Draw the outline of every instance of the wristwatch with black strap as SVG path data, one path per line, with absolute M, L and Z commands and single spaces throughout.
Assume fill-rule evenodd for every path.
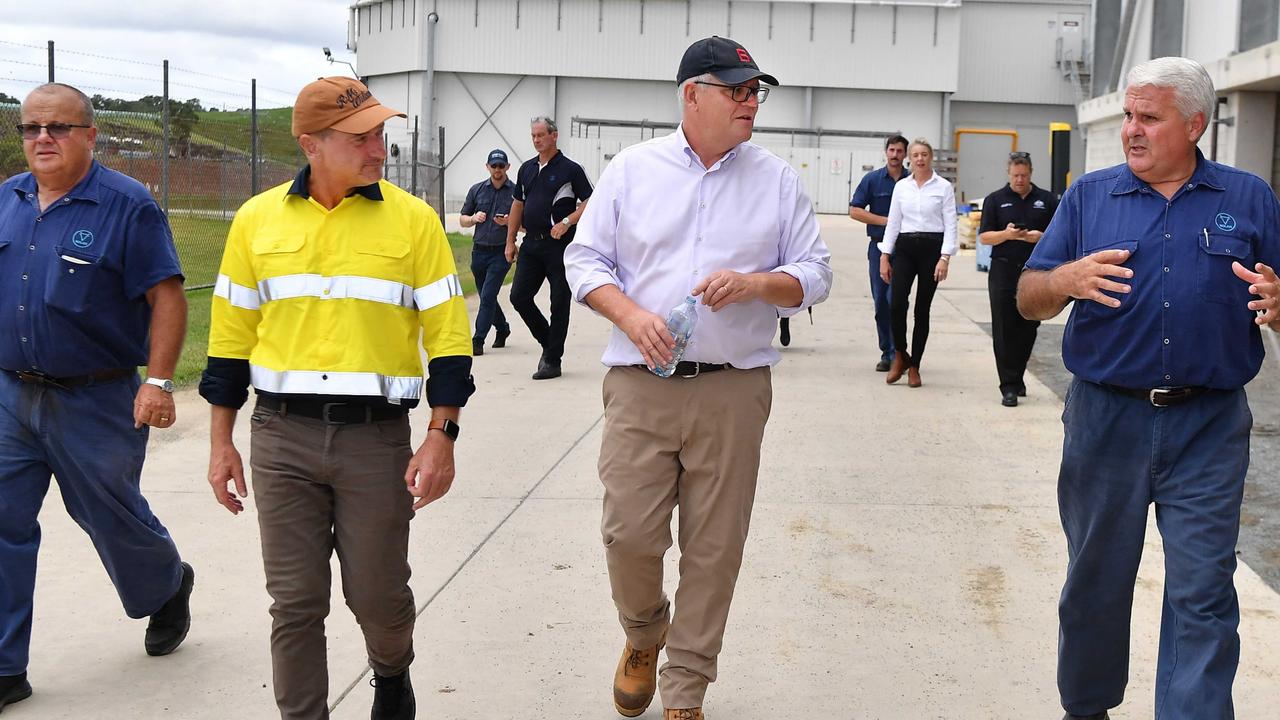
M 428 425 L 428 433 L 432 430 L 439 430 L 443 432 L 452 440 L 456 442 L 460 433 L 460 426 L 452 420 L 448 419 L 434 420 L 433 418 Z

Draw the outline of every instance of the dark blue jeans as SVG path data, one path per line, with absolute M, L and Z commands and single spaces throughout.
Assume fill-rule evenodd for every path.
M 1120 394 L 1076 378 L 1068 391 L 1063 417 L 1065 436 L 1058 490 L 1061 520 L 1067 538 L 1069 563 L 1059 606 L 1060 621 L 1058 682 L 1063 708 L 1078 716 L 1097 713 L 1121 704 L 1129 673 L 1131 611 L 1135 582 L 1143 547 L 1149 505 L 1153 503 L 1165 553 L 1165 587 L 1155 688 L 1155 715 L 1158 720 L 1232 720 L 1232 686 L 1239 659 L 1239 607 L 1233 580 L 1243 486 L 1248 465 L 1251 416 L 1244 390 L 1212 392 L 1172 408 L 1155 408 L 1146 400 Z
M 474 340 L 483 343 L 491 327 L 495 327 L 500 334 L 510 333 L 510 326 L 498 302 L 498 296 L 510 267 L 510 263 L 505 258 L 503 246 L 492 247 L 474 246 L 471 261 L 471 268 L 479 297 L 479 305 L 476 317 Z
M 0 371 L 0 675 L 14 675 L 27 670 L 40 527 L 37 518 L 52 475 L 56 475 L 64 504 L 71 518 L 89 535 L 129 617 L 140 618 L 155 613 L 177 591 L 182 573 L 178 551 L 165 528 L 151 511 L 139 487 L 149 428 L 135 429 L 131 408 L 140 382 L 136 375 L 115 381 L 63 390 L 22 383 L 9 372 Z
M 877 332 L 882 360 L 891 361 L 894 354 L 894 346 L 891 322 L 891 287 L 881 279 L 879 270 L 881 253 L 877 245 L 878 240 L 870 240 L 868 247 L 868 263 L 871 293 L 873 302 Z

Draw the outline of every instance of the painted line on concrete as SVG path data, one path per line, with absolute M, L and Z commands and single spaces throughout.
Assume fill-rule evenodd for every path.
M 585 438 L 593 432 L 603 418 L 603 412 L 593 422 L 564 452 L 525 493 L 516 504 L 486 535 L 471 552 L 417 610 L 415 618 L 420 617 L 433 602 L 469 564 L 515 513 L 522 507 L 553 472 L 575 451 Z M 367 663 L 364 668 L 358 675 L 342 692 L 329 708 L 331 714 L 347 697 L 369 674 L 371 668 Z

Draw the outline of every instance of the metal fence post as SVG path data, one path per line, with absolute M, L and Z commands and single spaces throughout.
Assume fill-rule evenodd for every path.
M 444 126 L 438 126 L 439 146 L 439 153 L 437 161 L 439 168 L 438 182 L 439 194 L 438 198 L 439 202 L 439 211 L 442 219 L 446 211 L 444 206 L 445 200 L 445 130 Z
M 53 83 L 55 79 L 54 42 L 55 41 L 49 40 L 47 44 L 48 50 L 48 82 Z
M 256 196 L 260 192 L 258 122 L 256 95 L 256 77 L 251 82 L 251 121 L 250 125 L 251 139 L 251 195 Z
M 169 81 L 169 62 L 166 58 L 163 62 L 162 133 L 162 146 L 161 185 L 162 201 L 161 206 L 167 215 L 169 211 L 169 200 L 170 166 L 169 161 L 170 139 Z
M 418 168 L 418 152 L 419 130 L 418 124 L 419 118 L 415 114 L 414 121 L 414 127 L 412 135 L 411 170 L 411 194 L 417 196 Z

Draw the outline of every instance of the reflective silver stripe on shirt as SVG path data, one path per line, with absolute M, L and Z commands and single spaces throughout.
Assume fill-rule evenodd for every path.
M 277 371 L 251 364 L 251 382 L 255 388 L 274 393 L 361 396 L 382 396 L 394 402 L 405 399 L 419 399 L 422 394 L 424 382 L 422 376 L 401 377 L 383 375 L 371 372 L 345 372 L 298 370 Z
M 413 292 L 408 285 L 396 281 L 358 276 L 337 276 L 329 277 L 316 274 L 296 274 L 269 278 L 258 282 L 258 290 L 263 302 L 303 297 L 312 297 L 320 299 L 358 299 L 410 308 L 413 308 Z
M 256 289 L 233 283 L 227 275 L 220 274 L 217 278 L 214 290 L 214 295 L 226 299 L 232 306 L 252 310 L 258 310 L 261 303 L 259 293 Z
M 460 298 L 463 294 L 461 285 L 457 275 L 448 275 L 428 285 L 417 288 L 413 292 L 413 298 L 418 310 L 423 311 L 443 303 L 456 296 Z

